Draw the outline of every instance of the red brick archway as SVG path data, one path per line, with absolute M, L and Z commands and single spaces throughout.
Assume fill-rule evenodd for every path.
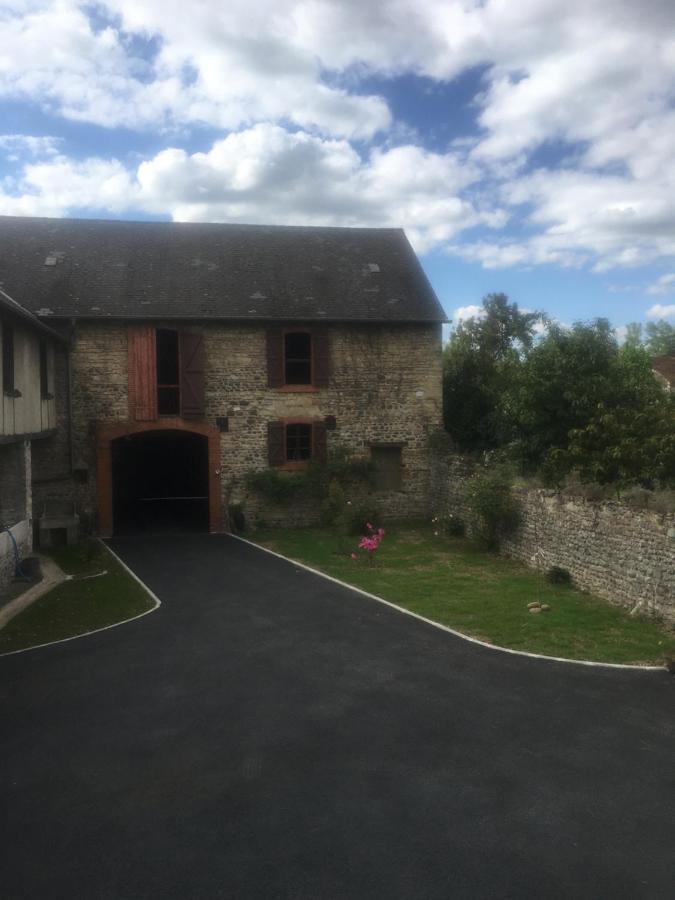
M 194 422 L 187 423 L 179 418 L 163 418 L 158 420 L 145 422 L 127 421 L 99 427 L 97 431 L 97 489 L 98 511 L 98 534 L 103 537 L 112 537 L 114 527 L 113 516 L 113 495 L 112 442 L 118 438 L 150 431 L 183 431 L 201 435 L 207 438 L 208 454 L 209 533 L 219 533 L 223 531 L 222 503 L 220 468 L 220 434 L 217 428 L 202 423 Z

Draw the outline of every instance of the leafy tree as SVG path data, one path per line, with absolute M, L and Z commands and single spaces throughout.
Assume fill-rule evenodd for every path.
M 664 320 L 656 322 L 650 322 L 645 326 L 646 344 L 647 349 L 652 356 L 672 355 L 675 356 L 675 327 Z
M 621 484 L 640 483 L 646 486 L 671 483 L 675 477 L 675 404 L 660 388 L 651 373 L 651 356 L 645 347 L 628 343 L 620 349 L 608 321 L 600 319 L 590 324 L 576 323 L 570 331 L 554 325 L 546 337 L 530 352 L 520 368 L 517 378 L 505 393 L 504 409 L 513 426 L 513 450 L 526 469 L 540 470 L 549 481 L 559 484 L 568 472 L 576 469 L 584 480 Z
M 512 377 L 512 372 L 520 363 L 523 353 L 532 346 L 536 325 L 545 319 L 541 312 L 523 312 L 502 293 L 494 293 L 486 296 L 482 302 L 484 314 L 460 322 L 453 332 L 444 352 L 444 416 L 446 428 L 458 446 L 465 450 L 496 449 L 503 441 L 501 415 L 501 398 L 505 381 Z
M 641 323 L 631 323 L 626 326 L 626 335 L 625 344 L 629 346 L 645 346 L 651 356 L 675 355 L 675 327 L 664 320 L 648 323 L 643 327 Z
M 529 353 L 510 384 L 506 386 L 503 399 L 503 416 L 510 426 L 515 454 L 526 470 L 538 470 L 551 454 L 551 459 L 557 458 L 554 451 L 567 449 L 570 430 L 585 427 L 599 405 L 610 402 L 614 389 L 612 374 L 612 361 L 618 353 L 618 346 L 609 322 L 600 318 L 591 325 L 576 323 L 571 330 L 555 324 L 550 327 L 548 333 Z

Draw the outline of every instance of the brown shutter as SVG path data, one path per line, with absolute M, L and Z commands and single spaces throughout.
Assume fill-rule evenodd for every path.
M 268 327 L 266 336 L 267 344 L 267 364 L 268 386 L 272 388 L 282 387 L 285 384 L 283 350 L 283 333 L 281 327 Z
M 149 421 L 157 419 L 157 382 L 156 359 L 156 336 L 154 327 L 143 325 L 128 326 L 128 377 L 129 411 L 130 417 L 139 421 Z
M 283 465 L 286 461 L 286 430 L 283 422 L 270 422 L 268 425 L 268 461 L 270 466 L 278 466 Z
M 313 365 L 312 382 L 314 386 L 322 388 L 329 386 L 330 374 L 330 344 L 329 335 L 327 329 L 322 328 L 312 329 L 312 345 Z
M 203 335 L 187 331 L 181 331 L 179 335 L 180 357 L 180 377 L 181 417 L 186 418 L 203 418 L 205 410 L 204 395 L 204 348 Z
M 323 464 L 327 463 L 327 431 L 324 422 L 315 422 L 312 427 L 313 449 L 313 457 Z

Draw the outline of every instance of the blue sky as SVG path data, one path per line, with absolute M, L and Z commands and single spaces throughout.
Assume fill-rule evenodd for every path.
M 509 5 L 501 0 L 286 0 L 233 0 L 192 5 L 174 0 L 103 0 L 98 4 L 61 0 L 0 0 L 0 214 L 405 227 L 450 318 L 473 314 L 486 292 L 503 291 L 525 308 L 541 308 L 564 323 L 605 315 L 619 328 L 629 321 L 675 320 L 675 23 L 670 0 L 608 0 L 523 0 Z

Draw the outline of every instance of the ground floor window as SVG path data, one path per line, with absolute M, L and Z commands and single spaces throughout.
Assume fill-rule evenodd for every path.
M 308 424 L 290 424 L 286 426 L 286 462 L 306 461 L 312 457 L 312 425 Z
M 321 462 L 326 462 L 327 452 L 326 425 L 324 420 L 282 420 L 268 424 L 268 460 L 270 466 L 294 468 L 301 467 L 311 459 L 315 459 Z

